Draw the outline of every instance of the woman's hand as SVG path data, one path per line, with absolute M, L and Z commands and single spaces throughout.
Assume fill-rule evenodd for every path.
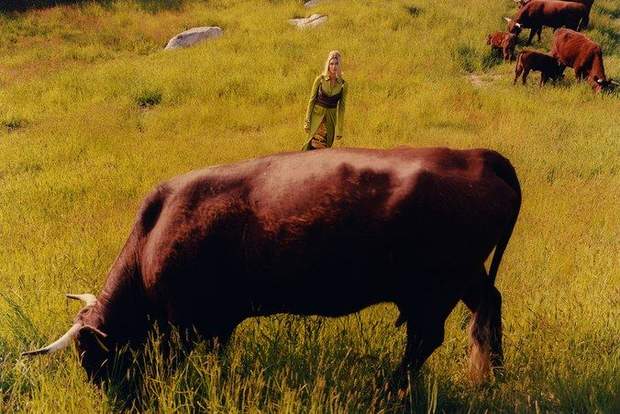
M 304 129 L 305 133 L 309 133 L 310 131 L 310 127 L 309 123 L 305 123 L 304 125 Z
M 334 138 L 337 140 L 343 139 L 342 138 L 342 136 L 340 135 L 338 135 Z

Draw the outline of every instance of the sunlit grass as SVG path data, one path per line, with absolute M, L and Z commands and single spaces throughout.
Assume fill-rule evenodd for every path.
M 201 344 L 187 359 L 173 364 L 152 349 L 137 360 L 135 410 L 174 412 L 358 412 L 398 411 L 620 412 L 620 96 L 594 94 L 586 84 L 576 84 L 569 68 L 565 81 L 539 89 L 535 72 L 526 86 L 511 86 L 515 67 L 492 57 L 485 43 L 487 33 L 505 28 L 502 17 L 514 14 L 513 1 L 328 1 L 308 11 L 300 1 L 142 1 L 89 2 L 0 16 L 0 326 L 0 412 L 102 412 L 122 408 L 124 403 L 115 390 L 89 385 L 73 351 L 34 360 L 19 358 L 20 352 L 48 341 L 67 329 L 79 306 L 63 298 L 63 292 L 99 292 L 107 271 L 127 237 L 140 202 L 158 182 L 192 169 L 283 151 L 297 151 L 304 141 L 303 116 L 311 83 L 331 48 L 343 51 L 345 79 L 351 84 L 343 145 L 387 148 L 400 145 L 497 148 L 516 165 L 525 195 L 521 215 L 497 279 L 504 298 L 506 379 L 478 389 L 470 384 L 465 373 L 467 340 L 463 325 L 468 311 L 459 305 L 446 324 L 446 343 L 431 357 L 406 402 L 385 395 L 382 387 L 401 357 L 405 332 L 392 327 L 398 312 L 385 304 L 348 317 L 332 320 L 279 317 L 247 320 L 239 328 L 224 355 L 209 354 Z M 614 0 L 596 0 L 588 34 L 602 45 L 608 77 L 620 78 L 619 8 Z M 162 51 L 168 39 L 189 27 L 217 24 L 224 29 L 224 37 L 186 50 Z M 329 15 L 328 24 L 313 30 L 295 30 L 286 19 L 315 12 Z M 532 47 L 548 51 L 553 33 L 545 29 L 542 42 Z

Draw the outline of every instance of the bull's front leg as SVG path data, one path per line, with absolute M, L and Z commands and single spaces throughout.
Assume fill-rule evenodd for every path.
M 541 87 L 546 84 L 547 78 L 547 74 L 546 76 L 545 72 L 541 72 L 541 77 L 539 85 L 539 87 Z
M 535 34 L 537 33 L 538 29 L 537 27 L 532 27 L 534 28 L 531 28 L 527 42 L 527 45 L 531 45 L 533 39 Z
M 403 358 L 400 364 L 394 373 L 391 381 L 390 388 L 402 397 L 406 394 L 411 380 L 416 377 L 424 363 L 433 352 L 443 343 L 444 337 L 444 321 L 427 321 L 420 318 L 407 321 L 407 341 Z

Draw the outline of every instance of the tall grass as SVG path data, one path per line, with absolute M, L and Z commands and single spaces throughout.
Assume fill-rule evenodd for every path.
M 0 412 L 95 412 L 133 408 L 115 388 L 97 388 L 88 383 L 73 351 L 34 360 L 18 357 L 21 351 L 43 344 L 66 330 L 79 306 L 62 299 L 63 292 L 100 291 L 107 270 L 127 237 L 141 199 L 160 181 L 192 169 L 283 151 L 297 151 L 304 141 L 303 116 L 311 83 L 331 48 L 343 51 L 345 77 L 350 85 L 344 140 L 336 145 L 389 148 L 398 145 L 496 148 L 515 164 L 524 189 L 524 206 L 499 274 L 497 284 L 504 297 L 506 377 L 485 387 L 474 387 L 465 376 L 467 311 L 460 305 L 447 321 L 445 342 L 429 360 L 406 400 L 386 396 L 382 387 L 402 355 L 405 332 L 392 327 L 397 315 L 392 305 L 381 305 L 342 319 L 282 317 L 250 319 L 241 325 L 224 355 L 210 354 L 201 344 L 188 358 L 171 363 L 153 347 L 144 355 L 136 355 L 135 372 L 128 377 L 136 395 L 134 411 L 297 412 L 501 411 L 518 412 L 620 412 L 620 98 L 616 95 L 595 95 L 586 84 L 576 84 L 570 70 L 564 82 L 539 89 L 534 78 L 525 86 L 512 86 L 513 66 L 492 57 L 485 43 L 486 33 L 504 28 L 502 17 L 514 13 L 513 1 L 399 0 L 389 1 L 329 0 L 309 11 L 298 1 L 183 1 L 173 2 L 120 1 L 88 2 L 0 15 L 0 305 Z M 587 34 L 602 45 L 608 75 L 620 79 L 619 5 L 613 0 L 596 0 Z M 189 27 L 217 24 L 225 30 L 222 38 L 187 49 L 163 52 L 166 40 Z M 295 30 L 286 19 L 314 12 L 328 14 L 328 24 L 312 30 Z M 548 51 L 552 31 L 545 30 L 542 42 L 533 46 Z

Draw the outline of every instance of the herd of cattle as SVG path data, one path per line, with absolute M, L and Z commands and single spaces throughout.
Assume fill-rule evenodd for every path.
M 516 59 L 514 84 L 521 75 L 524 85 L 530 71 L 541 71 L 540 85 L 545 84 L 548 79 L 556 80 L 562 77 L 566 66 L 574 68 L 576 80 L 585 79 L 596 92 L 609 91 L 620 84 L 605 76 L 601 46 L 578 31 L 588 26 L 590 12 L 594 0 L 514 0 L 518 5 L 518 10 L 513 18 L 504 18 L 508 23 L 507 32 L 495 32 L 487 37 L 487 42 L 492 48 L 501 50 L 504 60 L 509 61 L 515 58 L 515 49 L 520 32 L 525 28 L 531 29 L 526 44 L 530 44 L 536 34 L 540 42 L 543 27 L 554 28 L 554 34 L 551 53 L 545 53 L 533 50 L 521 50 Z

